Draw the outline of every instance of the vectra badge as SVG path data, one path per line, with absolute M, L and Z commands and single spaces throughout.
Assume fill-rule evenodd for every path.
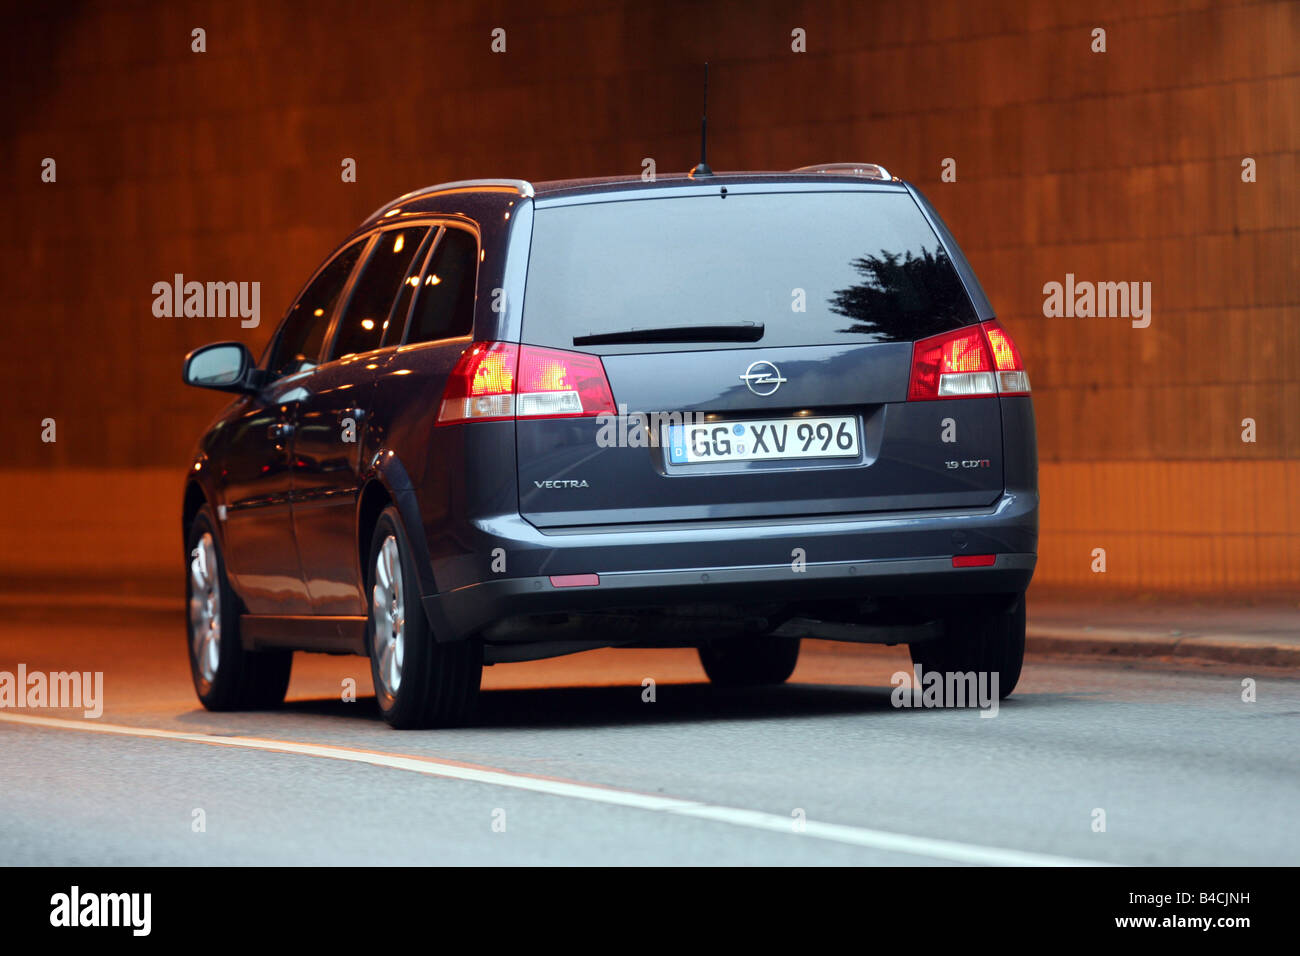
M 750 365 L 744 374 L 738 377 L 746 384 L 750 391 L 759 396 L 767 396 L 773 394 L 787 379 L 781 376 L 778 368 L 770 362 L 764 361 L 756 361 Z

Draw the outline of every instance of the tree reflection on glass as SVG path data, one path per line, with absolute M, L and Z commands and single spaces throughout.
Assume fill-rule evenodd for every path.
M 873 335 L 888 341 L 910 341 L 965 324 L 973 319 L 973 311 L 957 273 L 945 252 L 938 247 L 933 253 L 922 247 L 918 256 L 909 250 L 902 254 L 881 250 L 880 255 L 869 255 L 853 260 L 851 264 L 864 281 L 836 291 L 828 301 L 831 310 L 850 319 L 852 324 L 839 332 L 852 334 Z

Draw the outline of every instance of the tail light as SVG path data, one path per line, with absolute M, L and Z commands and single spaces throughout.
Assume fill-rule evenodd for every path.
M 1001 395 L 1029 394 L 1030 389 L 1028 376 L 1016 347 L 1008 334 L 995 320 L 937 335 L 914 343 L 908 394 L 909 401 Z
M 520 350 L 516 413 L 518 418 L 585 417 L 616 413 L 614 402 L 601 357 L 593 355 L 523 345 Z
M 1008 333 L 995 321 L 989 321 L 980 325 L 988 339 L 998 378 L 998 389 L 1000 394 L 1028 394 L 1030 390 L 1029 379 L 1018 350 Z
M 444 391 L 437 421 L 441 425 L 473 421 L 513 420 L 519 418 L 587 417 L 615 413 L 615 405 L 600 356 L 501 342 L 476 342 L 464 352 L 449 377 Z
M 477 420 L 481 421 L 510 419 L 514 418 L 514 389 L 518 360 L 518 346 L 506 343 L 493 342 L 473 344 L 464 352 L 451 373 L 446 384 L 438 417 L 438 424 Z

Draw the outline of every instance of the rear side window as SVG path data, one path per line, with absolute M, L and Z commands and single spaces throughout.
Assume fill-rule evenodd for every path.
M 349 246 L 331 261 L 301 295 L 284 321 L 273 354 L 267 364 L 272 380 L 315 367 L 336 304 L 366 243 L 363 238 Z
M 413 258 L 429 227 L 414 227 L 381 232 L 354 286 L 348 302 L 341 316 L 330 357 L 336 358 L 372 350 L 381 346 L 388 325 L 390 311 Z
M 411 303 L 419 286 L 424 263 L 428 253 L 428 247 L 436 241 L 439 229 L 435 226 L 431 228 L 418 255 L 413 259 L 407 274 L 403 280 L 390 319 L 390 328 L 384 340 L 389 343 L 400 342 L 404 333 Z
M 407 343 L 423 342 L 468 335 L 472 331 L 476 280 L 479 255 L 477 238 L 466 230 L 447 227 L 432 254 L 420 284 L 411 318 Z
M 974 309 L 940 241 L 915 202 L 905 191 L 857 191 L 711 195 L 541 207 L 536 212 L 524 307 L 523 340 L 527 343 L 573 349 L 575 337 L 626 330 L 752 322 L 764 325 L 763 335 L 751 347 L 833 344 L 851 342 L 910 341 L 977 321 Z M 646 351 L 646 345 L 602 345 L 594 351 Z M 703 343 L 672 348 L 719 347 Z

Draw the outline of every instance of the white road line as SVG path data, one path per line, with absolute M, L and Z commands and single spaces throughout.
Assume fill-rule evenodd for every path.
M 0 714 L 0 722 L 46 728 L 187 742 L 257 751 L 286 753 L 374 765 L 428 775 L 719 822 L 743 827 L 887 851 L 979 865 L 1026 866 L 1088 866 L 1107 865 L 1092 861 L 888 832 L 862 827 L 806 820 L 801 833 L 796 831 L 792 817 L 565 780 L 494 769 L 434 758 L 273 739 L 193 733 L 19 714 Z

